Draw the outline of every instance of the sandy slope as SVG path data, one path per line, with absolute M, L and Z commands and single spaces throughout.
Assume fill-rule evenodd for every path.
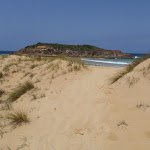
M 7 113 L 20 109 L 27 112 L 31 120 L 30 124 L 23 124 L 12 129 L 12 125 L 6 119 L 5 122 L 5 127 L 0 129 L 6 131 L 0 141 L 0 147 L 4 150 L 9 146 L 13 150 L 19 149 L 30 150 L 131 150 L 150 150 L 150 122 L 149 118 L 150 114 L 150 95 L 149 91 L 150 87 L 150 83 L 147 68 L 148 60 L 143 66 L 139 66 L 131 73 L 130 73 L 121 79 L 116 83 L 112 85 L 108 85 L 108 79 L 121 68 L 99 67 L 91 66 L 86 69 L 83 68 L 79 71 L 74 71 L 63 74 L 64 69 L 67 70 L 67 62 L 63 61 L 58 61 L 61 63 L 60 67 L 57 71 L 45 69 L 48 64 L 41 64 L 41 62 L 33 62 L 35 63 L 39 63 L 40 65 L 31 70 L 30 68 L 31 62 L 22 62 L 18 65 L 10 66 L 9 74 L 1 84 L 0 89 L 4 89 L 8 93 L 21 82 L 22 83 L 28 79 L 32 80 L 36 87 L 36 88 L 28 92 L 22 96 L 16 101 L 12 103 L 14 109 L 10 110 L 1 110 L 0 113 L 4 118 Z M 9 61 L 16 58 L 16 56 L 12 56 L 1 60 L 1 71 L 8 62 Z M 23 77 L 26 72 L 31 72 L 35 75 L 31 78 L 30 75 Z M 56 78 L 52 79 L 52 74 L 60 74 Z M 3 95 L 1 99 L 5 100 L 8 95 Z M 33 94 L 37 95 L 37 99 L 33 100 Z M 143 74 L 143 68 L 145 68 L 145 73 Z M 5 104 L 0 104 L 1 108 Z M 14 68 L 18 71 L 13 72 Z M 2 117 L 2 126 L 4 122 Z M 141 103 L 140 107 L 136 106 Z M 130 82 L 134 80 L 134 84 Z M 45 97 L 40 95 L 45 94 Z

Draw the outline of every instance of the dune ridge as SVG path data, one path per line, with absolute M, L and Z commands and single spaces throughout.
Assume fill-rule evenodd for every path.
M 0 57 L 0 73 L 2 73 L 2 77 L 0 79 L 0 90 L 3 92 L 0 95 L 1 104 L 0 105 L 0 133 L 1 137 L 0 142 L 0 148 L 3 150 L 11 149 L 12 150 L 17 150 L 21 149 L 26 150 L 104 150 L 117 150 L 115 149 L 126 150 L 130 149 L 137 150 L 149 150 L 150 146 L 150 120 L 148 119 L 150 114 L 150 96 L 149 92 L 150 82 L 149 77 L 150 67 L 150 58 L 135 67 L 132 71 L 126 74 L 114 83 L 110 85 L 109 80 L 113 76 L 125 68 L 117 68 L 94 66 L 87 66 L 77 61 L 72 61 L 65 58 L 63 59 L 59 58 L 52 60 L 44 60 L 35 59 L 24 56 L 17 56 L 13 55 L 5 58 Z M 26 81 L 30 81 L 34 84 L 34 88 L 27 91 L 14 101 L 10 103 L 5 103 L 9 97 L 9 94 L 21 84 L 25 83 Z M 30 119 L 30 123 L 23 123 L 16 125 L 12 124 L 7 115 L 16 111 L 21 109 Z

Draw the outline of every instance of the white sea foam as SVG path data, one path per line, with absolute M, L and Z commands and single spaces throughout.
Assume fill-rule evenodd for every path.
M 135 56 L 134 59 L 137 59 L 141 57 Z
M 107 60 L 109 61 L 105 60 L 107 61 L 100 60 L 86 59 L 83 58 L 80 60 L 93 62 L 101 63 L 114 64 L 118 64 L 125 65 L 130 64 L 130 62 L 126 62 L 116 61 L 111 61 Z

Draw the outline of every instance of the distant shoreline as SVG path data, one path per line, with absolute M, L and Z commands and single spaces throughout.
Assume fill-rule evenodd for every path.
M 15 51 L 0 51 L 0 55 L 4 55 L 7 54 L 7 55 L 12 53 L 13 52 Z

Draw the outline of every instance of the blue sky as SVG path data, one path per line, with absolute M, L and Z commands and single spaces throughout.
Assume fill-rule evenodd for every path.
M 146 52 L 150 52 L 150 10 L 149 8 L 150 4 L 150 0 L 24 0 L 26 1 L 18 0 L 0 0 L 0 50 L 17 50 L 22 48 L 28 45 L 37 43 L 38 42 L 59 43 L 66 44 L 89 44 L 108 49 L 117 49 L 121 50 L 125 52 L 134 52 L 139 53 Z

